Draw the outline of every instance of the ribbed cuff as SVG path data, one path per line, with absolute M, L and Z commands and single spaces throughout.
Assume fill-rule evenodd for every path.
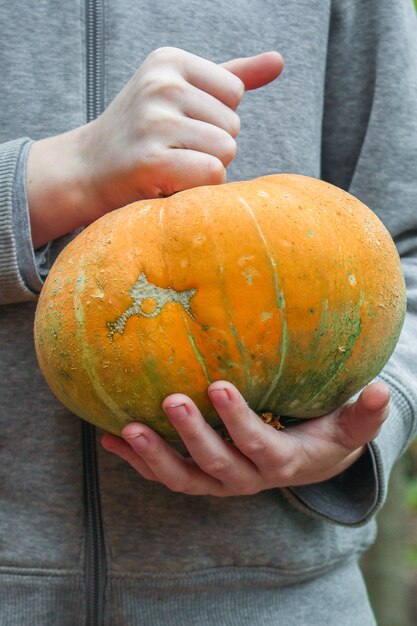
M 38 250 L 34 252 L 32 240 L 27 192 L 26 179 L 26 166 L 29 150 L 33 142 L 27 142 L 22 149 L 17 166 L 15 180 L 13 198 L 13 224 L 17 255 L 21 275 L 27 287 L 34 293 L 39 293 L 43 285 L 44 280 L 41 277 L 41 272 L 46 262 L 46 256 L 50 247 L 50 242 Z M 47 270 L 44 274 L 44 278 L 46 278 Z
M 349 468 L 339 475 L 327 481 L 320 483 L 282 490 L 283 494 L 293 506 L 311 517 L 339 525 L 356 527 L 366 524 L 381 508 L 386 499 L 389 476 L 393 465 L 409 445 L 414 433 L 413 408 L 400 384 L 385 374 L 377 377 L 390 386 L 391 394 L 390 414 L 377 437 L 369 443 L 367 452 Z
M 37 292 L 28 285 L 22 272 L 22 265 L 18 252 L 14 226 L 15 222 L 14 212 L 16 208 L 14 204 L 19 164 L 22 151 L 31 139 L 21 138 L 1 145 L 0 150 L 0 303 L 5 304 L 23 301 L 33 300 L 37 299 Z
M 366 453 L 345 471 L 329 480 L 309 485 L 286 489 L 284 495 L 296 508 L 309 514 L 309 516 L 343 526 L 360 526 L 368 521 L 376 508 L 380 498 L 380 486 L 376 459 L 372 449 L 369 445 Z

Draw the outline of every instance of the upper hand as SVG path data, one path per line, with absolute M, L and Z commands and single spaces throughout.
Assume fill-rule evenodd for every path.
M 240 122 L 236 110 L 246 90 L 260 87 L 275 79 L 282 72 L 283 60 L 277 52 L 267 52 L 253 57 L 236 59 L 220 65 L 176 48 L 161 48 L 151 53 L 103 113 L 93 121 L 66 133 L 35 142 L 30 148 L 27 166 L 29 207 L 33 240 L 35 247 L 93 221 L 108 212 L 137 200 L 170 195 L 177 191 L 203 185 L 225 182 L 225 169 L 236 154 L 236 137 L 240 129 Z
M 95 170 L 91 176 L 102 202 L 101 210 L 105 212 L 135 200 L 167 196 L 181 190 L 203 185 L 225 182 L 225 170 L 236 154 L 236 138 L 240 129 L 240 121 L 236 111 L 246 89 L 258 88 L 276 78 L 281 72 L 283 65 L 282 57 L 277 52 L 269 52 L 248 58 L 236 59 L 220 65 L 180 49 L 167 47 L 153 51 L 101 116 L 91 124 L 86 135 L 85 150 Z
M 204 419 L 196 406 L 186 395 L 175 394 L 165 399 L 163 406 L 166 414 L 178 432 L 190 455 L 182 456 L 146 425 L 135 423 L 127 424 L 122 433 L 123 439 L 107 433 L 102 440 L 103 447 L 124 459 L 145 478 L 162 483 L 173 491 L 194 495 L 232 496 L 253 494 L 266 489 L 304 485 L 324 481 L 344 471 L 363 454 L 369 441 L 374 439 L 388 414 L 389 390 L 383 383 L 373 383 L 366 388 L 355 402 L 346 405 L 325 416 L 305 421 L 293 427 L 278 431 L 266 424 L 251 410 L 235 387 L 225 381 L 218 381 L 208 388 L 209 397 L 234 442 L 226 442 Z

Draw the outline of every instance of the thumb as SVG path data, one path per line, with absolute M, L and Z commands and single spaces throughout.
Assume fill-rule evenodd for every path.
M 278 52 L 270 51 L 251 57 L 233 59 L 222 64 L 222 67 L 229 71 L 241 79 L 244 84 L 246 90 L 256 89 L 276 79 L 281 73 L 284 67 L 284 62 L 282 57 Z
M 355 402 L 347 405 L 342 409 L 338 419 L 338 427 L 341 434 L 341 443 L 352 450 L 364 445 L 376 437 L 389 412 L 390 393 L 389 389 L 385 383 L 379 382 L 375 382 L 366 387 Z

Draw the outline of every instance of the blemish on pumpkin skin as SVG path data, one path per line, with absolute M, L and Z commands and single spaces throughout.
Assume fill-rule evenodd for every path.
M 193 236 L 192 242 L 195 247 L 201 246 L 207 239 L 206 235 L 205 235 L 202 233 L 198 233 L 194 238 Z
M 139 315 L 146 318 L 153 318 L 160 314 L 164 306 L 170 302 L 177 303 L 181 305 L 189 316 L 194 320 L 190 307 L 191 298 L 197 293 L 197 289 L 191 289 L 178 292 L 171 288 L 165 288 L 159 287 L 148 281 L 146 275 L 142 272 L 133 287 L 128 291 L 134 303 L 113 322 L 107 322 L 107 326 L 109 330 L 108 336 L 111 342 L 115 334 L 123 334 L 128 320 L 132 316 Z M 150 313 L 146 311 L 147 307 L 143 308 L 143 302 L 153 300 L 156 304 Z
M 247 281 L 248 285 L 253 285 L 254 279 L 255 277 L 259 275 L 259 272 L 253 267 L 251 266 L 246 268 L 240 273 L 245 277 L 246 283 Z
M 269 311 L 265 311 L 261 314 L 260 319 L 261 317 L 261 322 L 265 322 L 267 321 L 273 317 L 273 313 Z
M 256 257 L 253 255 L 244 255 L 238 258 L 238 264 L 240 267 L 244 265 Z
M 137 210 L 137 215 L 141 217 L 147 213 L 148 213 L 151 208 L 151 205 L 149 204 L 142 207 L 138 212 Z

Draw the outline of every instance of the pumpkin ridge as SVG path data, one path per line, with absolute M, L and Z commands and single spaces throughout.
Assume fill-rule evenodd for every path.
M 130 420 L 130 416 L 124 411 L 119 406 L 111 396 L 107 393 L 102 384 L 94 363 L 94 357 L 92 348 L 86 338 L 85 324 L 86 320 L 80 291 L 83 286 L 85 278 L 82 269 L 82 264 L 85 256 L 81 256 L 78 267 L 78 273 L 73 300 L 76 324 L 76 334 L 79 345 L 82 346 L 82 362 L 93 389 L 102 403 L 114 414 L 118 417 L 125 420 Z
M 253 383 L 250 373 L 250 368 L 246 356 L 246 347 L 238 331 L 233 319 L 233 313 L 231 309 L 230 302 L 227 293 L 224 277 L 224 269 L 222 265 L 218 263 L 218 273 L 220 281 L 222 300 L 225 306 L 225 310 L 229 321 L 229 327 L 232 333 L 235 343 L 237 349 L 241 359 L 241 365 L 244 371 L 248 394 L 252 395 Z M 218 258 L 218 249 L 216 237 L 211 236 L 210 239 L 214 249 L 216 258 Z M 222 191 L 227 193 L 229 191 L 227 187 L 222 186 Z
M 246 356 L 246 347 L 238 332 L 237 328 L 233 320 L 233 316 L 226 290 L 224 279 L 224 269 L 220 264 L 218 267 L 218 272 L 220 276 L 220 282 L 222 289 L 223 301 L 225 305 L 225 311 L 227 312 L 229 319 L 229 326 L 235 341 L 236 346 L 241 357 L 242 365 L 245 375 L 246 382 L 248 390 L 253 390 L 253 382 L 250 374 L 250 370 Z
M 186 331 L 189 343 L 198 363 L 200 366 L 208 385 L 212 383 L 203 355 L 199 349 L 188 320 L 185 313 L 188 313 L 191 320 L 198 324 L 200 323 L 195 319 L 193 314 L 184 306 L 181 315 Z M 173 268 L 169 262 L 166 254 L 162 254 L 163 261 L 165 270 L 165 274 L 168 279 L 169 284 L 173 284 L 173 274 L 175 274 L 176 267 Z M 158 224 L 160 229 L 163 230 L 163 213 L 164 207 L 162 204 L 159 214 L 159 220 Z M 193 295 L 197 294 L 199 289 L 191 289 L 185 291 L 194 291 Z
M 288 326 L 284 311 L 285 309 L 285 298 L 280 283 L 277 267 L 277 263 L 270 252 L 268 244 L 257 219 L 252 209 L 247 201 L 240 195 L 238 195 L 238 200 L 245 208 L 250 215 L 255 225 L 259 237 L 264 247 L 265 252 L 271 266 L 272 270 L 274 288 L 277 298 L 276 304 L 280 315 L 282 328 L 281 329 L 281 338 L 280 361 L 275 375 L 272 380 L 269 388 L 260 401 L 259 409 L 264 409 L 272 396 L 282 374 L 287 353 L 289 340 L 288 331 Z
M 312 404 L 316 398 L 320 396 L 323 392 L 334 380 L 338 375 L 350 357 L 356 344 L 356 342 L 361 333 L 362 329 L 360 315 L 360 310 L 364 301 L 364 292 L 362 289 L 359 300 L 355 308 L 358 313 L 358 318 L 356 326 L 353 332 L 348 336 L 347 341 L 348 346 L 343 353 L 343 358 L 333 361 L 336 365 L 334 368 L 334 372 L 319 390 L 310 398 L 309 402 L 305 403 L 304 406 L 306 409 L 312 407 Z
M 211 380 L 205 362 L 204 358 L 197 345 L 193 334 L 189 326 L 189 323 L 183 311 L 182 315 L 187 332 L 187 335 L 192 349 L 195 355 L 197 360 L 200 365 L 206 379 L 209 386 L 212 382 Z

